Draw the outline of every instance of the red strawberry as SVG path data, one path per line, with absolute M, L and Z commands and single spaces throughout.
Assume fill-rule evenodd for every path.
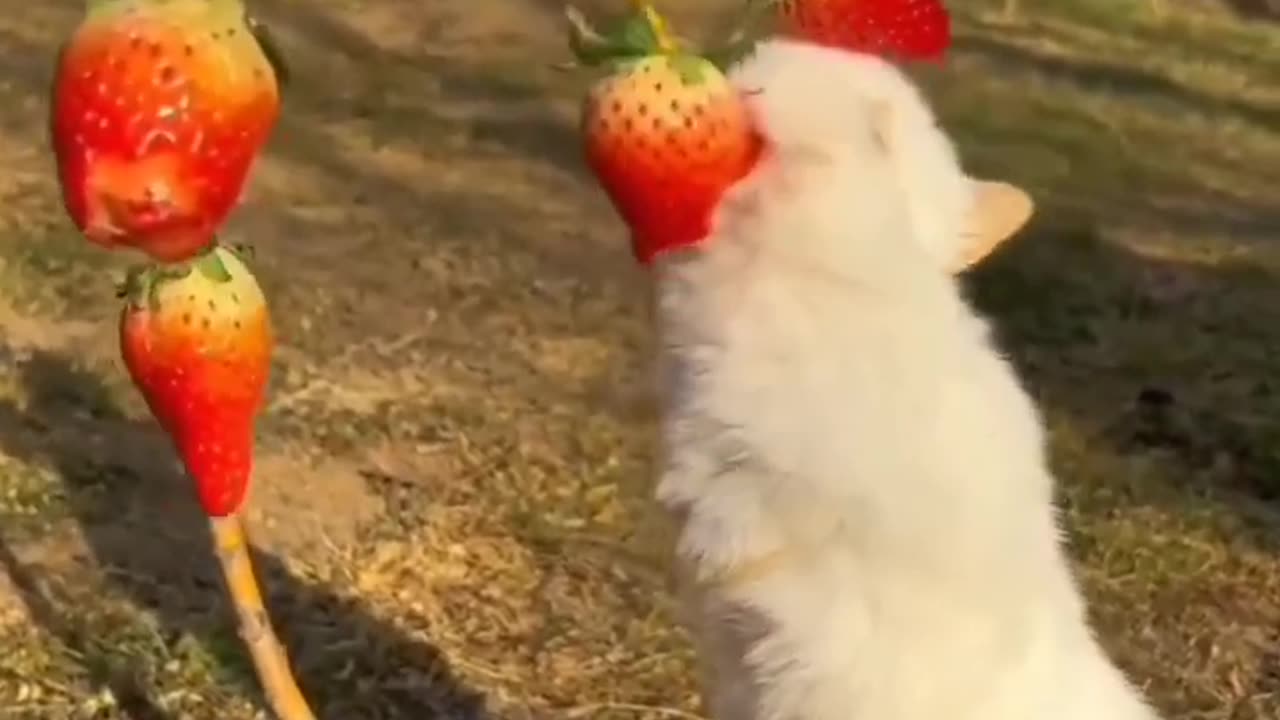
M 950 45 L 951 33 L 949 14 L 939 0 L 778 0 L 778 13 L 782 33 L 820 44 L 838 47 L 857 52 L 914 60 L 940 59 Z
M 259 27 L 247 18 L 242 0 L 89 0 L 89 14 L 61 50 L 53 92 L 51 130 L 65 206 L 74 223 L 92 241 L 105 247 L 132 246 L 165 263 L 185 260 L 207 247 L 239 197 L 249 170 L 279 116 L 279 92 L 274 53 L 264 51 Z
M 726 190 L 753 169 L 764 146 L 741 97 L 716 66 L 702 57 L 679 50 L 665 37 L 662 20 L 645 4 L 621 43 L 604 49 L 605 54 L 616 50 L 620 54 L 609 59 L 615 71 L 592 86 L 580 116 L 588 165 L 631 230 L 634 254 L 641 263 L 649 264 L 661 253 L 695 245 L 710 233 L 713 210 Z M 581 45 L 585 40 L 606 41 L 598 36 L 584 38 L 584 26 L 576 25 L 575 48 L 584 59 L 593 60 Z M 648 34 L 634 32 L 647 26 Z
M 247 267 L 233 252 L 216 245 L 192 261 L 176 268 L 153 266 L 131 275 L 126 288 L 128 302 L 121 315 L 120 338 L 122 356 L 130 375 L 160 425 L 172 437 L 187 470 L 196 483 L 201 504 L 210 516 L 226 516 L 236 511 L 244 500 L 251 470 L 255 419 L 263 400 L 274 341 L 264 295 Z

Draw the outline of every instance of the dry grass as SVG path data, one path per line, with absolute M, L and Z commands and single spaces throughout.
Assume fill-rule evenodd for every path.
M 687 718 L 697 712 L 688 645 L 674 625 L 665 584 L 665 528 L 647 500 L 651 407 L 644 391 L 645 332 L 639 273 L 630 266 L 619 225 L 582 170 L 573 135 L 574 100 L 584 81 L 545 67 L 564 58 L 554 2 L 374 0 L 324 3 L 256 0 L 292 59 L 296 76 L 285 119 L 228 239 L 252 242 L 282 336 L 253 509 L 264 581 L 305 687 L 326 719 Z M 924 77 L 973 168 L 1027 184 L 1044 208 L 1029 233 L 973 276 L 973 297 L 993 316 L 1049 419 L 1070 534 L 1105 642 L 1174 719 L 1259 720 L 1280 715 L 1280 427 L 1273 357 L 1280 353 L 1280 140 L 1280 46 L 1274 29 L 1169 2 L 1157 19 L 1146 0 L 1025 2 L 1010 16 L 998 1 L 957 3 L 960 37 L 950 68 Z M 74 22 L 80 1 L 50 0 L 0 19 L 0 485 L 0 719 L 245 719 L 264 716 L 219 590 L 204 527 L 167 448 L 127 385 L 113 352 L 111 285 L 122 261 L 85 247 L 59 212 L 42 127 L 53 46 Z M 716 19 L 719 1 L 685 19 Z

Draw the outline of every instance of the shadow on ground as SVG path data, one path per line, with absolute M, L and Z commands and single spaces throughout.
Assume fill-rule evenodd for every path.
M 124 716 L 130 720 L 171 720 L 170 715 L 161 709 L 154 703 L 128 668 L 116 666 L 87 643 L 84 636 L 88 630 L 79 626 L 73 618 L 76 611 L 64 612 L 53 597 L 40 574 L 16 556 L 5 539 L 0 536 L 0 570 L 4 571 L 20 594 L 27 611 L 34 622 L 63 648 L 83 658 L 90 682 L 95 686 L 109 689 Z
M 203 518 L 185 477 L 175 469 L 173 450 L 154 424 L 132 421 L 101 399 L 107 396 L 98 378 L 75 367 L 67 357 L 37 351 L 20 366 L 30 405 L 21 410 L 8 403 L 0 406 L 0 451 L 30 465 L 54 468 L 90 553 L 89 563 L 104 571 L 112 586 L 155 614 L 165 638 L 193 635 L 209 646 L 221 646 L 235 633 Z M 483 697 L 454 678 L 444 657 L 434 646 L 412 640 L 364 611 L 358 603 L 294 576 L 276 556 L 254 549 L 254 559 L 278 629 L 292 657 L 301 685 L 320 717 L 347 720 L 381 718 L 466 720 L 486 716 Z M 75 619 L 85 608 L 61 607 L 7 545 L 0 541 L 0 563 L 14 581 L 35 620 L 72 652 L 85 653 L 88 628 Z M 112 688 L 132 720 L 163 720 L 169 717 L 149 701 L 127 669 L 113 666 L 88 652 L 86 662 L 94 680 Z M 258 693 L 251 676 L 241 675 L 246 691 Z
M 1175 493 L 1167 499 L 1213 502 L 1232 508 L 1266 546 L 1280 551 L 1280 426 L 1273 418 L 1280 387 L 1268 369 L 1280 342 L 1272 329 L 1280 299 L 1280 280 L 1270 271 L 1244 262 L 1205 266 L 1141 257 L 1104 240 L 1097 227 L 1106 220 L 1049 207 L 1007 248 L 972 273 L 968 283 L 976 305 L 992 317 L 1000 339 L 1045 411 L 1066 414 L 1076 432 L 1121 455 L 1143 455 L 1154 460 Z M 1142 503 L 1155 501 L 1117 477 L 1120 485 L 1107 499 Z M 1235 352 L 1214 353 L 1218 345 L 1239 344 Z

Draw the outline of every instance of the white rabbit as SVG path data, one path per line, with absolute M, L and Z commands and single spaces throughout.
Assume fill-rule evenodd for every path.
M 711 234 L 695 249 L 663 255 L 654 266 L 655 318 L 661 343 L 664 457 L 657 497 L 682 523 L 678 557 L 688 617 L 705 669 L 708 707 L 714 720 L 1155 720 L 1156 715 L 1101 650 L 1086 622 L 1084 602 L 1061 546 L 1042 428 L 1036 409 L 961 293 L 952 273 L 1018 229 L 1030 214 L 1030 201 L 1015 188 L 968 179 L 918 91 L 900 71 L 876 58 L 784 40 L 769 40 L 730 74 L 744 94 L 769 146 L 760 164 L 722 198 Z

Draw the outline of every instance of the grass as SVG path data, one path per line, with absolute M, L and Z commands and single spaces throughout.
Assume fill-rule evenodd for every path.
M 548 68 L 568 56 L 550 0 L 415 3 L 379 0 L 323 4 L 257 0 L 296 70 L 284 120 L 226 239 L 253 243 L 280 337 L 251 518 L 270 600 L 304 686 L 324 718 L 690 718 L 697 710 L 691 651 L 675 621 L 666 586 L 667 529 L 649 501 L 652 405 L 645 389 L 646 334 L 641 274 L 631 266 L 618 222 L 584 172 L 574 142 L 574 104 L 586 80 Z M 1241 21 L 1208 6 L 1171 3 L 1158 18 L 1144 0 L 1026 3 L 1010 17 L 999 2 L 953 2 L 958 40 L 948 67 L 921 76 L 973 170 L 1025 184 L 1042 207 L 1030 230 L 973 275 L 970 288 L 1045 411 L 1069 535 L 1103 641 L 1165 711 L 1178 720 L 1259 720 L 1280 715 L 1280 427 L 1274 361 L 1280 346 L 1280 141 L 1280 35 L 1273 24 Z M 0 720 L 265 718 L 222 597 L 203 522 L 163 440 L 148 419 L 114 355 L 112 286 L 123 263 L 78 241 L 60 212 L 44 137 L 44 100 L 55 44 L 75 22 L 81 3 L 55 0 L 0 22 L 0 382 Z M 675 13 L 681 28 L 713 27 L 727 1 Z

